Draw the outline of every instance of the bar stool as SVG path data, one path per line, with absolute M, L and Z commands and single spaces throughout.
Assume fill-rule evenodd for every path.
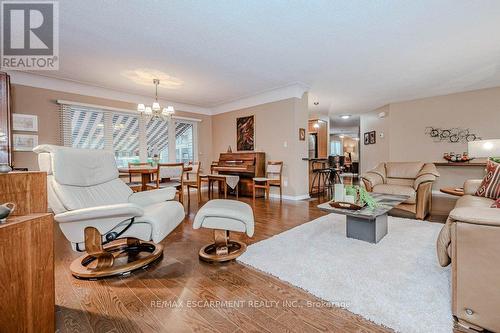
M 328 187 L 329 187 L 331 170 L 327 167 L 325 167 L 326 161 L 312 161 L 312 171 L 314 175 L 311 185 L 310 193 L 314 193 L 316 189 L 318 194 L 318 195 L 323 194 Z

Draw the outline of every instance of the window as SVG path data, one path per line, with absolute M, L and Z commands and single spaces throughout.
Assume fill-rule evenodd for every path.
M 63 108 L 63 119 L 64 129 L 63 133 L 64 137 L 64 145 L 76 148 L 95 149 L 104 149 L 105 145 L 104 130 L 104 113 L 99 110 L 96 110 L 79 107 Z
M 333 141 L 333 139 L 330 143 L 330 154 L 333 155 L 337 156 L 338 155 L 343 155 L 342 146 L 341 141 Z
M 113 147 L 118 167 L 127 167 L 129 162 L 140 162 L 139 141 L 139 120 L 137 116 L 116 113 L 112 115 L 113 137 Z
M 148 160 L 152 159 L 156 155 L 160 156 L 160 162 L 165 163 L 169 161 L 168 156 L 168 121 L 165 121 L 158 119 L 151 118 L 147 123 L 146 128 L 147 154 Z
M 177 121 L 176 124 L 176 162 L 182 162 L 187 164 L 189 161 L 193 161 L 194 152 L 193 139 L 193 124 L 191 123 Z
M 131 162 L 139 162 L 152 161 L 155 155 L 159 156 L 159 161 L 165 163 L 176 161 L 186 163 L 197 159 L 197 120 L 174 117 L 170 122 L 162 119 L 143 117 L 134 112 L 90 105 L 57 101 L 60 103 L 63 144 L 69 147 L 93 149 L 108 149 L 114 152 L 118 167 L 125 167 Z

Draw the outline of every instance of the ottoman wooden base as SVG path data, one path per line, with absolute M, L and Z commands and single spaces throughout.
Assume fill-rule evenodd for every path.
M 229 231 L 225 230 L 214 229 L 214 243 L 207 245 L 200 249 L 199 254 L 199 258 L 204 261 L 209 262 L 224 262 L 236 259 L 239 256 L 246 251 L 246 244 L 241 242 L 229 239 Z

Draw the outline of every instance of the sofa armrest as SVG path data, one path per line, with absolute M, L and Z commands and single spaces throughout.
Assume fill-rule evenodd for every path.
M 364 184 L 370 186 L 366 186 L 367 191 L 372 191 L 373 187 L 379 184 L 383 184 L 384 183 L 384 179 L 383 178 L 380 174 L 372 172 L 369 171 L 361 176 L 362 180 L 366 183 Z
M 452 210 L 449 216 L 454 221 L 480 225 L 499 226 L 500 228 L 500 209 L 496 208 L 482 207 L 460 207 Z
M 144 214 L 144 210 L 138 205 L 130 203 L 121 204 L 107 205 L 74 210 L 55 215 L 55 220 L 59 223 L 64 223 L 88 221 L 95 221 L 103 219 L 108 219 L 115 218 L 119 220 L 123 220 L 135 217 L 141 216 Z
M 433 182 L 436 180 L 436 176 L 432 174 L 424 174 L 417 177 L 414 182 L 414 189 L 417 190 L 421 184 L 432 182 Z
M 168 187 L 160 189 L 132 193 L 129 198 L 129 202 L 143 207 L 153 204 L 166 201 L 173 200 L 176 194 L 176 189 L 173 187 Z
M 464 190 L 464 194 L 469 195 L 474 195 L 481 184 L 482 183 L 482 179 L 470 179 L 472 180 L 467 180 L 465 181 L 463 186 Z

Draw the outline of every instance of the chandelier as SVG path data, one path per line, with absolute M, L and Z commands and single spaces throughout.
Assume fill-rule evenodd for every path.
M 161 108 L 161 107 L 158 101 L 158 86 L 160 83 L 159 79 L 154 79 L 153 82 L 155 86 L 155 99 L 151 106 L 143 104 L 138 104 L 137 109 L 142 115 L 150 116 L 150 117 L 164 120 L 171 118 L 175 111 L 173 106 L 168 106 Z

